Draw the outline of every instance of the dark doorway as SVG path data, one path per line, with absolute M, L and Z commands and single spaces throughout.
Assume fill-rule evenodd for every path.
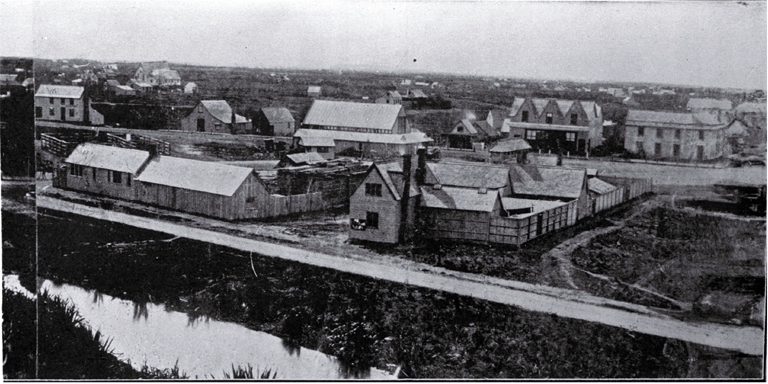
M 204 132 L 205 130 L 205 119 L 197 119 L 197 131 L 200 132 Z
M 60 117 L 62 121 L 65 121 L 66 119 L 66 109 L 65 107 L 61 107 L 60 110 L 61 117 Z
M 539 213 L 537 216 L 537 223 L 536 236 L 538 236 L 542 235 L 543 223 L 543 213 Z

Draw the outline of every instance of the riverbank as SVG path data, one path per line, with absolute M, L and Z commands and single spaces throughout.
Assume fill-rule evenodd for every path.
M 88 225 L 88 231 L 79 228 L 81 219 L 60 222 L 43 212 L 40 217 L 41 275 L 93 288 L 123 298 L 161 303 L 187 313 L 191 320 L 209 317 L 238 323 L 282 337 L 291 343 L 334 355 L 347 362 L 347 367 L 402 365 L 402 378 L 531 378 L 540 377 L 583 378 L 696 377 L 701 373 L 688 371 L 688 351 L 697 349 L 690 344 L 597 324 L 528 311 L 483 300 L 365 277 L 240 251 L 232 248 L 167 236 L 161 239 L 124 241 L 134 230 L 116 225 Z M 746 371 L 746 375 L 758 377 L 760 373 Z
M 69 304 L 62 300 L 44 293 L 32 298 L 4 287 L 3 292 L 3 350 L 6 360 L 3 366 L 3 378 L 12 380 L 49 379 L 80 380 L 137 379 L 174 379 L 187 378 L 176 369 L 155 369 L 145 366 L 139 370 L 133 369 L 129 363 L 121 360 L 111 353 L 110 341 L 98 331 L 94 333 L 77 311 Z

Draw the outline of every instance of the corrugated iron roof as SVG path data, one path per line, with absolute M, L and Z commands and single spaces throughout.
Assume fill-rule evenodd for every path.
M 202 100 L 200 103 L 217 119 L 227 124 L 231 124 L 232 116 L 232 109 L 229 105 L 225 100 Z M 250 120 L 242 116 L 236 114 L 236 123 L 246 123 Z
M 437 190 L 429 186 L 421 188 L 421 202 L 422 206 L 429 208 L 458 210 L 478 212 L 492 212 L 499 197 L 498 191 L 490 190 L 483 194 L 478 192 L 478 189 L 443 187 Z
M 432 142 L 433 140 L 420 131 L 414 129 L 411 133 L 403 134 L 382 134 L 344 131 L 323 130 L 317 129 L 298 129 L 293 137 L 299 137 L 303 140 L 310 137 L 319 138 L 323 138 L 342 141 L 379 143 L 380 144 L 418 144 Z
M 697 113 L 682 113 L 642 110 L 629 110 L 626 120 L 626 125 L 658 126 L 667 127 L 692 128 L 716 128 L 724 126 L 724 123 L 719 115 L 707 112 Z
M 508 139 L 499 141 L 489 150 L 492 153 L 506 153 L 524 150 L 528 150 L 532 148 L 525 140 L 521 139 Z
M 698 98 L 690 98 L 687 104 L 687 108 L 691 110 L 708 109 L 730 110 L 733 109 L 733 105 L 731 101 L 726 99 L 699 98 Z
M 282 123 L 289 122 L 295 122 L 295 120 L 288 109 L 284 107 L 267 107 L 262 109 L 262 111 L 266 117 L 270 124 Z
M 341 101 L 315 100 L 305 118 L 303 124 L 310 125 L 369 129 L 392 130 L 398 117 L 402 111 L 402 106 L 393 104 L 379 104 L 347 102 Z
M 82 95 L 84 91 L 84 87 L 78 86 L 58 85 L 42 84 L 38 89 L 35 95 L 37 97 L 47 97 L 66 98 L 70 98 L 79 99 Z
M 600 179 L 596 177 L 588 178 L 588 188 L 590 192 L 593 192 L 601 195 L 609 193 L 615 191 L 617 187 Z
M 586 173 L 585 169 L 573 169 L 558 167 L 538 167 L 530 165 L 512 165 L 510 169 L 510 178 L 512 181 L 512 186 L 513 194 L 545 196 L 559 198 L 570 198 L 574 199 L 580 197 Z
M 70 156 L 65 161 L 65 163 L 74 164 L 91 167 L 127 173 L 135 174 L 148 159 L 150 155 L 148 151 L 92 144 L 94 143 L 84 143 L 77 146 Z
M 508 183 L 508 168 L 501 166 L 488 164 L 452 163 L 426 163 L 435 179 L 431 180 L 431 184 L 440 184 L 445 186 L 449 186 L 471 188 L 480 188 L 497 189 L 505 187 Z
M 250 168 L 241 167 L 220 163 L 194 160 L 165 156 L 159 156 L 152 159 L 142 173 L 135 179 L 142 182 L 226 196 L 232 196 L 254 170 Z

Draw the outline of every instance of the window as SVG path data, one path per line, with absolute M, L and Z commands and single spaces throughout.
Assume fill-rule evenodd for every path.
M 366 183 L 365 190 L 365 194 L 368 196 L 382 196 L 382 188 L 381 184 L 375 183 Z
M 678 128 L 675 132 L 675 139 L 680 139 L 681 137 L 681 130 L 679 129 Z
M 576 141 L 576 133 L 574 132 L 566 132 L 566 141 L 572 142 Z
M 643 142 L 636 142 L 636 149 L 638 153 L 644 151 L 643 144 Z
M 204 106 L 200 105 L 198 107 L 198 113 L 203 113 L 203 107 Z
M 75 109 L 69 109 L 69 115 L 70 117 L 74 117 L 75 115 Z
M 82 177 L 83 175 L 83 168 L 85 168 L 81 165 L 74 164 L 70 164 L 70 175 L 78 177 Z
M 49 115 L 51 116 L 55 116 L 55 111 L 54 107 L 49 107 Z
M 704 140 L 704 131 L 700 131 L 698 132 L 699 140 Z
M 97 176 L 97 168 L 92 168 L 92 177 L 94 181 L 96 180 Z
M 378 228 L 379 218 L 379 214 L 375 212 L 366 212 L 366 227 L 369 228 L 373 228 L 377 229 Z
M 74 105 L 74 99 L 69 99 L 70 101 L 70 105 Z
M 113 171 L 109 171 L 110 179 L 111 182 L 118 184 L 122 183 L 122 174 L 121 172 Z
M 704 156 L 704 147 L 702 146 L 697 146 L 697 159 L 699 160 L 703 160 Z
M 657 128 L 656 131 L 656 137 L 659 138 L 663 138 L 663 129 L 659 128 Z
M 524 122 L 528 122 L 529 120 L 529 111 L 522 111 L 521 121 Z
M 654 148 L 654 155 L 659 156 L 661 155 L 661 143 L 655 143 Z
M 547 113 L 545 118 L 546 120 L 544 121 L 548 124 L 552 124 L 553 122 L 553 114 L 551 113 Z
M 680 155 L 680 145 L 678 144 L 674 144 L 673 147 L 673 156 L 675 157 L 679 157 Z
M 62 105 L 65 104 L 65 98 L 61 98 L 60 100 Z
M 644 127 L 638 127 L 637 130 L 637 136 L 644 136 Z
M 463 126 L 459 125 L 457 128 L 457 132 L 463 132 Z
M 36 107 L 35 110 L 35 114 L 36 118 L 42 118 L 42 107 Z
M 50 105 L 51 104 L 54 104 L 54 99 L 52 96 L 49 100 Z
M 317 147 L 316 150 L 316 152 L 321 153 L 327 153 L 329 152 L 329 148 L 327 147 Z
M 214 124 L 214 131 L 218 131 L 221 130 L 222 124 L 217 122 L 217 123 Z
M 526 130 L 526 140 L 536 140 L 536 135 L 537 131 L 535 130 Z
M 575 114 L 571 114 L 570 119 L 570 124 L 573 125 L 577 125 L 578 118 L 578 114 L 574 113 Z

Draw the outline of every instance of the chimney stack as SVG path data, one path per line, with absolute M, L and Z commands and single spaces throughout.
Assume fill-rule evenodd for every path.
M 412 159 L 410 154 L 406 154 L 402 156 L 403 190 L 401 196 L 401 217 L 399 231 L 399 242 L 405 241 L 408 230 L 408 206 L 410 198 L 411 174 Z
M 415 181 L 417 185 L 424 185 L 425 181 L 426 171 L 426 148 L 418 148 L 417 151 L 417 167 L 415 173 Z

